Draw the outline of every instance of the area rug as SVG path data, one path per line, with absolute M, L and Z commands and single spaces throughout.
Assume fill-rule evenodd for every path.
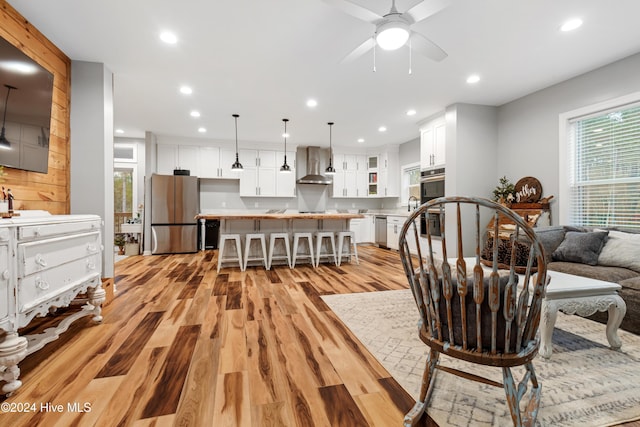
M 640 337 L 621 330 L 619 335 L 623 343 L 620 351 L 611 350 L 606 339 L 604 325 L 579 317 L 559 313 L 553 335 L 553 354 L 547 361 L 539 356 L 533 361 L 537 376 L 542 385 L 542 397 L 537 423 L 541 426 L 559 426 L 602 427 L 640 419 Z M 427 347 L 418 338 L 417 328 L 418 312 L 410 290 L 323 296 L 324 301 L 402 386 L 408 393 L 417 399 L 425 363 Z M 429 415 L 441 426 L 506 426 L 512 424 L 503 389 L 463 379 L 443 371 L 438 371 L 434 390 L 428 410 Z M 501 369 L 476 366 L 441 355 L 442 363 L 502 382 Z M 519 368 L 513 371 L 518 381 L 524 370 Z

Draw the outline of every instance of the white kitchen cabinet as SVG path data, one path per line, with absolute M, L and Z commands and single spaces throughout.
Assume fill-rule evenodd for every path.
M 240 197 L 258 196 L 263 197 L 273 197 L 277 196 L 277 176 L 279 168 L 276 157 L 276 151 L 240 150 L 240 155 L 244 169 L 240 176 Z M 286 178 L 283 178 L 282 184 L 284 188 Z M 295 177 L 295 173 L 291 173 L 292 176 Z M 289 164 L 289 154 L 287 157 Z M 294 160 L 292 159 L 291 167 Z
M 369 195 L 381 197 L 398 197 L 399 191 L 400 172 L 398 151 L 397 147 L 391 147 L 386 150 L 381 152 L 376 158 L 377 168 L 369 170 Z M 372 183 L 372 180 L 376 181 L 375 187 Z M 370 157 L 370 162 L 372 157 Z
M 365 155 L 353 154 L 335 154 L 333 164 L 337 172 L 333 177 L 333 191 L 332 196 L 335 198 L 360 198 L 367 197 L 367 179 L 368 175 L 367 164 L 367 158 Z
M 189 170 L 192 176 L 199 176 L 200 172 L 198 166 L 199 146 L 194 146 L 171 144 L 158 144 L 156 148 L 156 169 L 158 174 L 173 174 L 174 169 L 185 169 Z
M 107 296 L 101 285 L 102 257 L 101 234 L 101 219 L 95 215 L 55 215 L 32 218 L 20 218 L 0 221 L 0 321 L 0 328 L 8 333 L 0 350 L 0 366 L 5 383 L 2 388 L 2 393 L 9 394 L 20 388 L 18 363 L 28 355 L 42 348 L 68 329 L 71 322 L 91 314 L 95 322 L 102 321 L 101 306 Z M 74 301 L 84 305 L 82 309 L 60 319 L 60 323 L 37 335 L 19 336 L 18 330 L 25 327 L 37 316 L 55 315 L 56 308 L 69 306 Z
M 287 163 L 291 169 L 291 173 L 280 173 L 279 170 L 284 163 L 284 152 L 276 152 L 276 197 L 296 197 L 296 157 L 295 152 L 287 152 Z
M 421 134 L 421 168 L 424 169 L 437 167 L 441 167 L 445 165 L 445 119 L 444 116 L 435 119 L 422 126 L 420 130 Z
M 229 149 L 218 147 L 203 146 L 199 147 L 198 162 L 198 177 L 203 178 L 218 178 L 235 179 L 239 178 L 238 172 L 231 171 L 231 167 L 235 160 L 235 151 Z
M 387 216 L 387 247 L 391 249 L 398 250 L 399 246 L 398 242 L 400 233 L 403 225 L 406 219 L 405 217 L 397 216 Z

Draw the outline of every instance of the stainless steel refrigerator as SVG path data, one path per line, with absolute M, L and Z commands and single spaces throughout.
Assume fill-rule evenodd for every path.
M 151 180 L 151 254 L 182 253 L 197 252 L 197 234 L 198 225 L 195 217 L 199 212 L 199 197 L 198 178 L 193 176 L 163 175 L 153 174 Z

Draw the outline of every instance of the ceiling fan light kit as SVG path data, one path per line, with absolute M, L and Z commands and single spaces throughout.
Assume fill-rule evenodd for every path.
M 387 18 L 385 22 L 378 26 L 376 32 L 376 42 L 379 47 L 384 50 L 394 50 L 398 49 L 406 44 L 409 38 L 410 33 L 409 29 L 409 25 L 400 15 L 392 15 Z

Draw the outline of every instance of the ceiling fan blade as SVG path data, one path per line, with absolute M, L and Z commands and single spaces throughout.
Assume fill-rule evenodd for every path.
M 361 6 L 355 4 L 345 0 L 322 0 L 326 3 L 331 5 L 356 18 L 361 20 L 375 24 L 378 20 L 382 19 L 382 16 Z
M 347 63 L 352 61 L 358 58 L 363 55 L 370 50 L 375 46 L 375 40 L 371 37 L 370 37 L 352 51 L 346 56 L 342 59 L 341 63 Z
M 403 13 L 403 17 L 407 17 L 412 20 L 411 24 L 418 22 L 427 18 L 435 14 L 445 8 L 449 6 L 451 0 L 424 0 L 410 9 Z
M 437 62 L 441 61 L 447 57 L 447 53 L 433 42 L 428 39 L 424 36 L 416 32 L 412 31 L 411 38 L 411 49 Z

